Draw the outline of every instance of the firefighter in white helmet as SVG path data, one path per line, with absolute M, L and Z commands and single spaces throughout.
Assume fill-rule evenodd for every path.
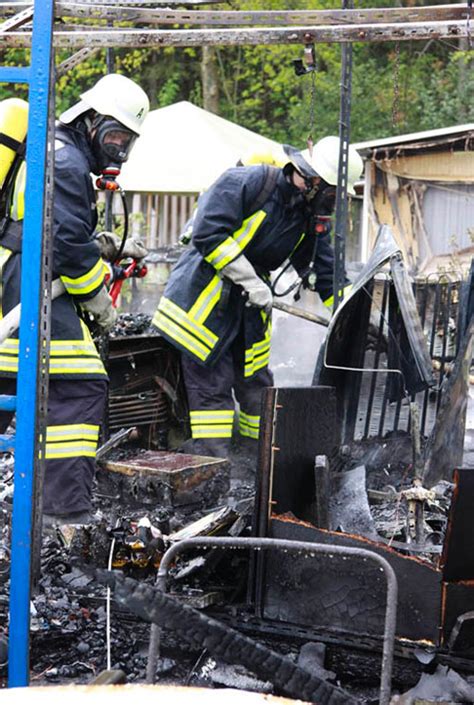
M 60 277 L 67 292 L 52 302 L 48 413 L 46 441 L 46 463 L 43 500 L 44 517 L 48 523 L 85 523 L 91 508 L 92 488 L 95 469 L 95 455 L 107 392 L 107 374 L 80 311 L 88 312 L 102 330 L 107 331 L 113 326 L 117 315 L 105 285 L 105 276 L 108 271 L 95 236 L 97 222 L 96 195 L 91 176 L 110 179 L 118 174 L 140 132 L 149 108 L 148 97 L 136 83 L 122 75 L 110 74 L 100 79 L 94 87 L 82 94 L 80 101 L 62 114 L 56 126 L 53 213 L 53 278 Z M 24 202 L 25 163 L 16 178 L 7 225 L 0 237 L 2 299 L 0 315 L 4 316 L 19 303 Z M 11 337 L 0 346 L 0 393 L 14 393 L 18 363 L 18 337 Z M 9 422 L 7 414 L 3 413 L 0 420 L 3 427 Z
M 255 442 L 259 431 L 261 389 L 274 382 L 269 367 L 273 292 L 270 273 L 289 260 L 305 284 L 318 293 L 325 304 L 332 306 L 334 257 L 330 239 L 330 216 L 333 212 L 339 153 L 339 139 L 327 137 L 315 144 L 312 158 L 289 146 L 285 147 L 286 157 L 282 168 L 266 164 L 233 167 L 225 172 L 199 199 L 192 225 L 191 242 L 174 267 L 152 322 L 166 339 L 182 352 L 182 366 L 190 409 L 190 423 L 193 439 L 190 450 L 203 455 L 228 455 L 234 416 L 234 394 L 239 404 L 239 431 L 242 436 Z M 349 156 L 350 191 L 362 171 L 362 160 L 352 149 Z

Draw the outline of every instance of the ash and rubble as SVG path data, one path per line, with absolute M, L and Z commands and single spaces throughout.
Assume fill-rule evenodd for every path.
M 108 667 L 121 674 L 125 682 L 145 682 L 150 632 L 149 625 L 112 600 L 109 608 L 107 591 L 94 577 L 94 569 L 109 567 L 150 586 L 155 584 L 157 567 L 165 549 L 175 537 L 211 534 L 246 536 L 250 534 L 255 480 L 254 458 L 245 456 L 237 445 L 232 454 L 232 468 L 228 491 L 211 511 L 198 507 L 168 510 L 158 507 L 153 511 L 119 505 L 108 475 L 98 472 L 95 494 L 95 524 L 77 529 L 59 527 L 44 534 L 41 552 L 41 572 L 32 598 L 31 653 L 32 684 L 88 683 Z M 247 582 L 248 558 L 238 550 L 222 554 L 210 550 L 180 557 L 170 571 L 170 593 L 184 603 L 205 611 L 211 607 L 219 617 L 231 616 L 246 620 L 245 594 Z M 212 656 L 204 648 L 198 651 L 172 632 L 164 630 L 155 677 L 158 683 L 240 688 L 271 693 L 276 691 L 272 682 L 238 664 L 228 664 Z M 326 645 L 294 639 L 258 635 L 258 643 L 266 643 L 298 665 L 342 685 L 365 701 L 377 695 L 377 676 L 372 684 L 364 677 L 358 679 L 355 664 L 326 651 Z M 381 489 L 367 490 L 376 533 L 391 539 L 405 539 L 405 523 L 399 494 L 410 468 L 399 468 L 397 483 L 393 467 L 381 468 L 374 484 Z M 8 567 L 9 520 L 12 497 L 12 457 L 7 454 L 2 457 L 3 468 L 0 484 L 0 507 L 2 514 L 2 575 L 6 578 Z M 441 483 L 432 508 L 424 517 L 428 526 L 441 533 L 445 526 L 451 488 L 448 483 Z M 108 458 L 123 461 L 147 452 L 129 443 L 110 452 Z M 415 687 L 421 669 L 412 666 L 398 676 L 406 686 Z M 7 622 L 8 582 L 4 578 L 0 595 L 0 608 L 3 624 Z M 109 664 L 107 654 L 107 609 L 111 610 Z M 443 671 L 447 683 L 454 689 L 452 676 Z M 460 678 L 461 690 L 469 687 L 468 680 Z M 426 675 L 422 673 L 423 688 L 427 688 Z M 438 670 L 436 683 L 444 683 Z M 426 560 L 437 560 L 431 553 Z M 406 698 L 399 703 L 414 702 Z
M 41 570 L 32 598 L 31 657 L 32 683 L 89 683 L 105 669 L 112 669 L 128 682 L 145 682 L 150 634 L 150 625 L 108 596 L 107 589 L 95 579 L 95 570 L 109 568 L 151 587 L 155 585 L 157 569 L 165 549 L 179 537 L 210 535 L 250 536 L 256 487 L 256 460 L 236 443 L 230 456 L 231 468 L 227 486 L 216 483 L 212 486 L 213 505 L 198 501 L 167 507 L 145 499 L 148 483 L 128 482 L 99 471 L 95 491 L 95 524 L 79 529 L 59 528 L 44 534 L 41 552 Z M 413 484 L 413 461 L 410 443 L 387 437 L 377 444 L 370 442 L 344 450 L 338 472 L 346 476 L 331 502 L 332 530 L 369 536 L 435 567 L 444 538 L 454 484 L 443 480 L 432 488 L 433 494 L 425 502 L 422 551 L 413 543 L 407 495 Z M 181 602 L 230 623 L 251 624 L 252 618 L 246 601 L 249 561 L 243 551 L 216 552 L 195 551 L 177 559 L 170 572 L 169 592 Z M 305 641 L 301 636 L 259 633 L 254 638 L 292 661 L 366 701 L 375 698 L 378 691 L 379 665 L 370 653 L 355 655 L 353 647 Z M 155 678 L 159 683 L 241 688 L 263 692 L 280 692 L 273 682 L 239 664 L 229 664 L 210 654 L 205 648 L 197 649 L 171 630 L 163 630 Z M 425 665 L 415 661 L 395 668 L 394 691 L 420 687 L 396 702 L 409 703 L 420 694 L 438 701 L 442 697 L 461 698 L 455 702 L 473 702 L 469 676 L 456 678 L 448 667 L 434 664 L 424 673 Z M 7 624 L 10 518 L 13 489 L 12 456 L 3 455 L 0 476 L 1 541 L 0 546 L 0 623 Z M 150 316 L 122 314 L 112 338 L 150 335 Z M 121 463 L 144 456 L 148 451 L 132 441 L 110 451 L 105 460 Z M 5 679 L 6 631 L 0 635 L 0 678 Z M 276 363 L 277 376 L 294 374 L 283 362 Z M 107 629 L 110 608 L 110 659 L 108 655 Z M 465 455 L 468 459 L 472 450 L 468 445 Z

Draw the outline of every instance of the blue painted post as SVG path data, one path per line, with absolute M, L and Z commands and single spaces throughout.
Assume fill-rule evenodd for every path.
M 25 201 L 27 205 L 24 222 L 21 291 L 22 308 L 20 330 L 19 365 L 17 388 L 17 418 L 11 551 L 9 647 L 9 686 L 26 686 L 29 682 L 30 573 L 31 567 L 32 519 L 36 441 L 35 435 L 38 370 L 39 326 L 41 295 L 42 230 L 45 201 L 44 193 L 52 37 L 53 0 L 35 0 L 31 60 L 29 79 L 29 112 L 27 150 L 27 176 Z

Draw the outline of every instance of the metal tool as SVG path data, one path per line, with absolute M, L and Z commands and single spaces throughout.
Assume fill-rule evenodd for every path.
M 293 306 L 279 302 L 274 301 L 272 305 L 273 308 L 309 321 L 317 324 L 323 326 L 328 327 L 329 321 L 321 316 L 320 315 L 305 311 Z

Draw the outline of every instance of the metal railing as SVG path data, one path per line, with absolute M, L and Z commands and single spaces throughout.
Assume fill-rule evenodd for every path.
M 278 549 L 287 552 L 295 552 L 300 551 L 312 554 L 322 553 L 356 557 L 377 563 L 385 575 L 387 586 L 387 592 L 380 686 L 380 705 L 388 705 L 390 701 L 398 596 L 398 587 L 397 578 L 393 569 L 386 559 L 372 551 L 360 548 L 341 546 L 271 538 L 260 538 L 203 537 L 183 540 L 171 546 L 163 556 L 157 576 L 156 585 L 162 592 L 166 592 L 169 567 L 178 554 L 190 549 L 199 547 L 203 548 L 246 549 L 259 550 Z M 154 683 L 159 648 L 160 630 L 158 624 L 152 624 L 151 628 L 147 668 L 147 683 Z

